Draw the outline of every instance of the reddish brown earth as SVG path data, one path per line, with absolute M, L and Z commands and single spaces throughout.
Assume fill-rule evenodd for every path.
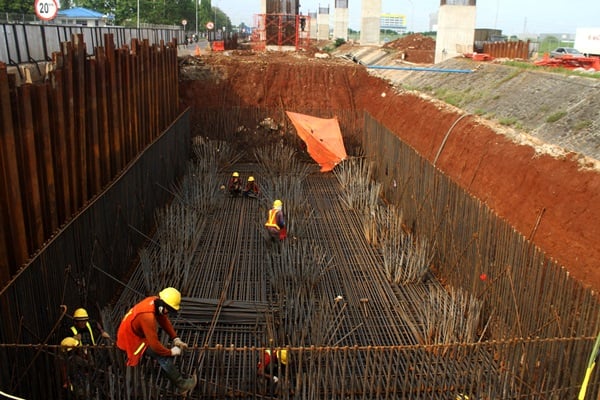
M 420 34 L 415 34 L 411 35 L 408 35 L 393 41 L 385 44 L 383 48 L 396 50 L 397 58 L 399 58 L 412 63 L 427 64 L 434 62 L 435 54 L 435 41 L 433 38 Z
M 537 154 L 532 147 L 515 143 L 497 131 L 486 121 L 470 116 L 460 121 L 452 131 L 437 162 L 438 167 L 472 194 L 481 200 L 527 238 L 533 237 L 533 242 L 547 254 L 566 267 L 573 278 L 600 291 L 600 271 L 597 266 L 600 255 L 598 240 L 600 236 L 600 174 L 596 171 L 583 169 L 575 156 L 558 158 Z M 198 110 L 225 109 L 231 106 L 269 108 L 302 112 L 308 110 L 348 110 L 357 114 L 360 120 L 362 110 L 366 110 L 427 159 L 433 161 L 448 130 L 461 114 L 458 110 L 413 93 L 397 93 L 385 82 L 368 74 L 363 66 L 340 60 L 323 60 L 292 53 L 228 53 L 182 61 L 180 95 L 182 105 L 192 107 L 192 114 Z M 272 117 L 280 123 L 283 112 Z

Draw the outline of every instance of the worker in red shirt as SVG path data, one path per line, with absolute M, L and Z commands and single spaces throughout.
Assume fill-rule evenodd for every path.
M 181 294 L 176 288 L 168 287 L 161 291 L 158 296 L 150 296 L 136 304 L 124 317 L 118 329 L 116 345 L 127 353 L 127 366 L 137 366 L 143 354 L 147 354 L 158 362 L 164 372 L 180 394 L 184 395 L 193 390 L 197 382 L 197 377 L 184 378 L 173 362 L 173 357 L 180 355 L 183 349 L 189 347 L 177 335 L 168 317 L 169 311 L 176 312 L 180 310 Z M 159 325 L 172 339 L 173 347 L 169 349 L 162 345 L 158 338 L 158 329 Z
M 228 190 L 231 196 L 235 197 L 239 196 L 242 192 L 242 184 L 238 172 L 233 172 L 233 173 L 228 182 Z
M 281 200 L 275 200 L 273 204 L 273 208 L 269 210 L 267 222 L 265 224 L 266 229 L 273 240 L 278 241 L 276 240 L 283 241 L 287 236 L 287 228 L 286 228 L 284 215 L 282 209 L 283 204 Z

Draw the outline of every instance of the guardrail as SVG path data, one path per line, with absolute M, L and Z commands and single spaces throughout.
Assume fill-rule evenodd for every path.
M 147 41 L 149 45 L 158 45 L 175 40 L 179 44 L 185 44 L 185 31 L 178 29 L 171 29 L 112 27 L 92 27 L 72 25 L 65 25 L 31 24 L 23 23 L 19 24 L 3 23 L 0 27 L 0 55 L 0 61 L 10 65 L 16 65 L 26 63 L 34 63 L 52 60 L 52 53 L 61 49 L 61 43 L 70 41 L 73 35 L 79 34 L 83 36 L 83 40 L 87 45 L 86 50 L 88 55 L 92 55 L 95 48 L 103 45 L 105 34 L 113 35 L 116 47 L 131 44 L 132 40 Z

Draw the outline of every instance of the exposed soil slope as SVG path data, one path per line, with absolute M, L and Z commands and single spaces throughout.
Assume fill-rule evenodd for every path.
M 567 268 L 574 278 L 600 291 L 600 271 L 597 267 L 600 251 L 598 244 L 600 233 L 600 175 L 595 169 L 583 169 L 580 157 L 570 154 L 557 156 L 540 152 L 538 148 L 514 139 L 519 135 L 508 133 L 479 117 L 468 116 L 459 121 L 446 139 L 447 132 L 463 113 L 458 109 L 415 92 L 397 91 L 386 81 L 370 75 L 364 67 L 348 61 L 317 58 L 296 53 L 227 53 L 205 56 L 190 63 L 182 62 L 180 96 L 182 105 L 192 107 L 192 111 L 238 107 L 280 108 L 300 112 L 307 110 L 349 110 L 353 112 L 368 111 L 422 155 L 433 162 L 440 147 L 444 144 L 436 164 L 442 171 L 487 205 L 526 237 L 531 237 L 535 244 Z

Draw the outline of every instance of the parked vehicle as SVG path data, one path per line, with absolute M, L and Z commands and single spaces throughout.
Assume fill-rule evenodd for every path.
M 575 57 L 585 57 L 585 55 L 574 48 L 564 47 L 559 47 L 554 50 L 550 52 L 550 57 L 555 58 L 566 56 Z

